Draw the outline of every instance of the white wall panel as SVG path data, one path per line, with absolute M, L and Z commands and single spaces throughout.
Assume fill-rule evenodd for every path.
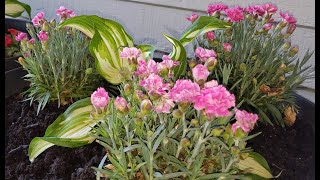
M 78 14 L 94 14 L 103 17 L 115 20 L 122 24 L 135 41 L 136 44 L 147 43 L 154 45 L 160 50 L 169 52 L 172 48 L 170 43 L 163 37 L 162 33 L 178 38 L 180 37 L 182 31 L 190 25 L 190 22 L 186 21 L 185 17 L 191 14 L 195 10 L 201 10 L 200 14 L 204 14 L 208 4 L 220 1 L 208 0 L 130 0 L 126 1 L 122 0 L 70 0 L 66 1 L 60 0 L 21 0 L 32 6 L 32 17 L 39 11 L 44 11 L 48 20 L 56 17 L 55 10 L 61 5 L 74 10 Z M 280 6 L 278 7 L 290 11 L 298 18 L 298 23 L 308 28 L 298 27 L 293 36 L 292 43 L 300 46 L 300 57 L 308 48 L 313 50 L 315 46 L 314 15 L 314 1 L 310 0 L 301 1 L 299 0 L 282 0 L 284 1 L 268 0 Z M 253 0 L 229 0 L 224 2 L 229 5 L 239 4 L 243 6 L 254 3 L 259 4 L 269 1 Z M 303 85 L 314 90 L 314 79 L 305 83 Z M 191 46 L 187 47 L 188 55 L 192 56 Z M 314 65 L 315 60 L 313 55 L 309 63 Z M 308 97 L 312 97 L 309 92 Z

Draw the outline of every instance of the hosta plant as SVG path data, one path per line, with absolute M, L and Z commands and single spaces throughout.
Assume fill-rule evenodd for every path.
M 26 100 L 30 100 L 30 103 L 34 102 L 38 102 L 38 112 L 45 107 L 46 104 L 51 101 L 58 101 L 58 106 L 70 104 L 74 101 L 87 97 L 94 88 L 99 85 L 101 79 L 96 70 L 94 58 L 91 55 L 89 49 L 89 39 L 81 32 L 72 28 L 55 28 L 59 24 L 54 20 L 48 22 L 45 18 L 44 12 L 40 12 L 32 19 L 33 25 L 27 23 L 27 30 L 31 38 L 29 39 L 27 33 L 20 33 L 15 37 L 20 43 L 21 51 L 24 57 L 19 59 L 19 62 L 28 73 L 24 79 L 30 82 L 30 88 L 23 93 L 26 95 Z M 60 17 L 61 21 L 74 16 L 74 12 L 63 7 L 60 7 L 56 12 Z
M 306 65 L 312 54 L 311 52 L 307 51 L 302 59 L 297 56 L 299 48 L 291 42 L 290 38 L 296 27 L 296 19 L 288 13 L 282 12 L 279 13 L 281 17 L 277 23 L 273 17 L 277 12 L 278 8 L 272 4 L 254 5 L 246 7 L 229 7 L 223 4 L 219 3 L 209 5 L 207 10 L 208 16 L 218 18 L 227 22 L 232 23 L 232 27 L 224 30 L 219 30 L 211 31 L 196 39 L 195 52 L 196 61 L 213 65 L 211 69 L 212 74 L 209 76 L 209 80 L 215 79 L 220 83 L 226 86 L 229 91 L 235 94 L 239 107 L 259 114 L 260 119 L 271 124 L 275 123 L 282 126 L 285 124 L 292 125 L 295 121 L 298 108 L 295 102 L 293 91 L 302 84 L 305 80 L 314 77 L 311 73 L 313 70 L 311 66 Z M 189 19 L 192 23 L 197 19 L 197 15 L 193 14 Z M 195 63 L 191 60 L 191 65 Z

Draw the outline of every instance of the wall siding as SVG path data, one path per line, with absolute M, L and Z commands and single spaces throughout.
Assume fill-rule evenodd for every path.
M 208 4 L 221 1 L 195 0 L 120 0 L 92 0 L 89 2 L 86 0 L 70 0 L 66 1 L 60 0 L 22 0 L 22 2 L 28 3 L 32 8 L 32 17 L 39 11 L 45 11 L 47 19 L 56 18 L 55 10 L 61 5 L 74 10 L 78 14 L 94 14 L 103 17 L 115 20 L 122 24 L 135 41 L 136 44 L 144 43 L 148 43 L 156 46 L 158 50 L 170 52 L 172 48 L 171 44 L 163 37 L 163 33 L 167 34 L 176 38 L 180 37 L 182 31 L 190 25 L 190 22 L 186 21 L 185 17 L 189 15 L 194 11 L 204 15 Z M 298 20 L 299 25 L 292 38 L 292 44 L 298 44 L 300 48 L 299 56 L 301 57 L 307 49 L 313 50 L 315 46 L 314 15 L 314 1 L 308 0 L 304 1 L 296 0 L 288 0 L 282 1 L 268 0 L 278 5 L 279 9 L 287 10 L 293 13 Z M 242 0 L 241 2 L 234 0 L 227 0 L 225 4 L 232 5 L 236 4 L 244 6 L 252 3 L 260 4 L 266 1 L 258 0 Z M 314 79 L 304 83 L 303 86 L 312 90 L 315 86 Z M 301 90 L 299 93 L 314 102 L 314 92 L 307 95 Z M 189 56 L 193 56 L 192 50 L 190 44 L 186 48 Z M 309 63 L 314 65 L 314 54 Z

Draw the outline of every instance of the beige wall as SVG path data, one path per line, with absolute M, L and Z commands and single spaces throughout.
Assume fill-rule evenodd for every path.
M 119 22 L 125 27 L 128 32 L 134 39 L 136 44 L 143 43 L 148 43 L 154 45 L 160 50 L 167 51 L 171 51 L 171 45 L 162 35 L 162 32 L 172 36 L 178 38 L 183 30 L 191 24 L 184 18 L 193 12 L 201 14 L 205 14 L 206 9 L 208 4 L 216 2 L 223 2 L 229 5 L 238 5 L 245 6 L 251 4 L 261 4 L 265 2 L 271 2 L 277 5 L 281 10 L 288 11 L 294 14 L 298 21 L 298 25 L 297 29 L 294 33 L 292 40 L 293 44 L 298 44 L 300 48 L 300 55 L 308 49 L 314 50 L 315 44 L 315 0 L 271 0 L 267 1 L 257 0 L 227 0 L 223 1 L 205 0 L 89 0 L 27 0 L 20 1 L 30 4 L 32 8 L 32 17 L 39 11 L 45 11 L 47 19 L 56 18 L 55 10 L 61 5 L 74 10 L 78 14 L 95 14 L 102 17 L 113 19 Z M 303 84 L 305 88 L 302 88 L 298 93 L 314 102 L 314 90 L 315 84 L 314 79 Z M 314 65 L 315 59 L 313 54 L 309 63 Z M 191 46 L 187 47 L 188 55 L 192 55 Z

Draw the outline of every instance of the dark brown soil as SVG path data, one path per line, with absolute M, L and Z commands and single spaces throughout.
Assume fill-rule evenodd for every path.
M 57 109 L 57 104 L 50 104 L 36 117 L 36 108 L 32 106 L 30 107 L 28 102 L 19 102 L 22 100 L 21 96 L 16 95 L 6 99 L 6 105 L 5 109 L 6 117 L 6 121 L 12 121 L 6 129 L 8 132 L 8 142 L 6 146 L 5 155 L 6 164 L 5 171 L 5 178 L 15 180 L 32 179 L 36 180 L 49 179 L 67 180 L 72 179 L 95 180 L 94 171 L 89 167 L 93 166 L 97 167 L 103 156 L 103 147 L 96 143 L 80 148 L 71 149 L 53 146 L 40 155 L 36 159 L 33 163 L 29 162 L 27 154 L 28 145 L 34 136 L 42 136 L 47 128 L 67 107 Z M 289 180 L 310 180 L 314 179 L 314 156 L 314 134 L 311 123 L 304 117 L 300 117 L 292 127 L 288 127 L 284 129 L 280 127 L 260 124 L 252 133 L 263 131 L 263 133 L 249 142 L 248 146 L 253 148 L 257 152 L 264 156 L 268 162 L 273 174 L 277 175 L 282 169 L 283 171 L 279 179 Z
M 259 126 L 254 129 L 252 133 L 261 132 L 263 133 L 248 142 L 248 146 L 253 148 L 257 152 L 264 156 L 268 163 L 274 176 L 280 173 L 282 169 L 283 171 L 278 179 L 283 180 L 315 180 L 315 136 L 311 125 L 308 119 L 300 116 L 292 127 L 288 127 L 284 128 L 277 126 L 273 126 L 260 124 Z
M 28 102 L 20 102 L 23 97 L 16 95 L 6 99 L 6 105 L 5 110 L 6 116 L 6 120 L 11 122 L 6 129 L 7 133 L 6 134 L 5 163 L 5 179 L 20 180 L 42 180 L 46 179 L 55 180 L 64 180 L 77 179 L 86 180 L 95 179 L 95 171 L 90 167 L 95 166 L 96 168 L 99 164 L 103 156 L 103 147 L 95 142 L 89 145 L 79 148 L 73 148 L 75 149 L 52 146 L 36 158 L 34 162 L 30 163 L 27 154 L 28 146 L 33 137 L 39 136 L 43 136 L 46 129 L 66 108 L 65 107 L 58 109 L 57 104 L 53 103 L 47 105 L 45 109 L 36 116 L 36 107 L 32 106 L 30 107 Z

